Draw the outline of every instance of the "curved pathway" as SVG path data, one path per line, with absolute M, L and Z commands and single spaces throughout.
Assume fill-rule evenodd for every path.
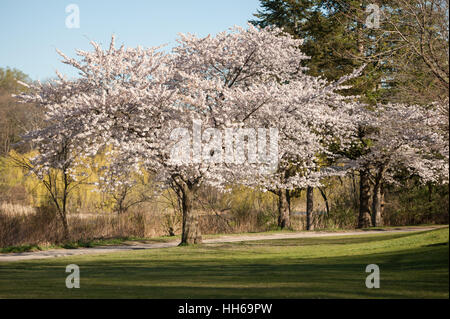
M 436 229 L 449 226 L 431 226 L 429 227 L 399 228 L 395 229 L 359 231 L 337 232 L 302 232 L 286 233 L 270 234 L 226 235 L 214 238 L 202 240 L 204 244 L 230 243 L 234 242 L 255 241 L 267 240 L 286 239 L 342 236 L 365 235 L 373 235 L 391 233 L 399 233 L 424 231 Z M 175 247 L 179 244 L 179 241 L 160 243 L 136 244 L 116 246 L 101 246 L 93 248 L 65 249 L 56 249 L 32 252 L 0 254 L 0 262 L 20 261 L 80 255 L 88 255 L 111 253 L 125 251 L 140 250 Z

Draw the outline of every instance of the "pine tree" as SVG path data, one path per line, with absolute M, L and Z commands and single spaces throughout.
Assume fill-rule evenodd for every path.
M 361 22 L 366 14 L 364 10 L 353 10 L 356 1 L 290 0 L 261 0 L 261 9 L 253 16 L 257 18 L 249 22 L 259 26 L 276 25 L 296 37 L 304 39 L 302 51 L 311 58 L 303 63 L 309 69 L 308 74 L 315 76 L 322 76 L 330 81 L 334 81 L 347 74 L 367 62 L 365 58 L 374 48 L 366 47 L 367 39 L 371 34 L 362 31 L 364 27 Z M 369 63 L 361 76 L 349 83 L 353 88 L 342 93 L 346 95 L 361 95 L 363 102 L 374 104 L 379 101 L 382 91 L 382 70 L 379 62 Z

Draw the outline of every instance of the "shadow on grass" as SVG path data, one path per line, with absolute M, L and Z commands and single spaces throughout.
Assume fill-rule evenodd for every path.
M 223 259 L 217 259 L 215 254 L 201 250 L 206 255 L 199 259 L 194 258 L 196 250 L 180 253 L 179 258 L 173 258 L 174 250 L 169 250 L 161 254 L 155 253 L 137 252 L 139 256 L 132 255 L 104 256 L 95 260 L 75 259 L 81 270 L 81 289 L 65 289 L 65 266 L 68 260 L 37 261 L 0 265 L 0 297 L 5 298 L 211 298 L 448 298 L 449 293 L 448 278 L 448 247 L 440 245 L 385 253 L 338 257 L 306 258 L 296 257 L 254 259 L 250 256 L 237 258 L 233 250 Z M 365 284 L 365 266 L 373 263 L 379 265 L 381 272 L 381 289 L 366 289 Z M 164 258 L 169 254 L 173 257 L 168 259 Z

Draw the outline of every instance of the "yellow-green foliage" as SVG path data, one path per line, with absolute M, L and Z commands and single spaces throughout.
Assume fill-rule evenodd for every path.
M 14 151 L 10 151 L 9 157 L 0 157 L 0 185 L 2 189 L 7 189 L 19 186 L 25 187 L 28 203 L 34 206 L 39 206 L 43 204 L 47 201 L 47 191 L 44 186 L 36 177 L 17 165 L 13 160 L 13 158 L 23 157 L 28 158 L 35 156 L 38 152 L 32 152 L 22 155 L 18 154 Z
M 99 168 L 108 165 L 107 157 L 103 154 L 99 154 L 94 159 L 85 159 L 85 164 L 90 164 L 76 167 L 75 171 L 77 175 L 85 174 L 86 178 L 70 192 L 69 205 L 73 210 L 79 210 L 86 211 L 100 209 L 108 211 L 112 209 L 113 205 L 112 197 L 108 194 L 102 193 L 95 184 L 99 178 Z M 16 187 L 22 187 L 26 190 L 28 204 L 37 207 L 48 205 L 49 201 L 49 194 L 43 183 L 33 174 L 16 163 L 13 159 L 30 159 L 38 153 L 34 151 L 24 154 L 19 154 L 12 150 L 7 157 L 0 157 L 0 189 L 10 189 Z M 53 169 L 52 174 L 62 174 Z M 62 181 L 58 176 L 57 180 Z
M 99 212 L 114 212 L 117 208 L 116 201 L 113 195 L 118 195 L 106 192 L 102 186 L 98 186 L 101 172 L 101 168 L 109 166 L 110 162 L 106 154 L 108 150 L 108 149 L 92 158 L 81 159 L 80 165 L 72 168 L 75 176 L 82 176 L 80 183 L 74 183 L 70 186 L 72 189 L 69 194 L 68 205 L 69 212 L 88 212 L 92 213 Z M 26 204 L 37 207 L 52 205 L 49 193 L 44 184 L 37 176 L 17 163 L 24 160 L 28 164 L 30 159 L 39 153 L 35 151 L 24 154 L 20 154 L 12 150 L 6 157 L 0 157 L 0 191 L 6 191 L 13 192 L 12 189 L 19 187 L 23 188 L 26 194 Z M 127 193 L 125 201 L 130 203 L 138 201 L 144 196 L 150 198 L 153 193 L 154 182 L 150 173 L 143 170 L 139 174 L 135 173 L 124 177 L 133 179 L 137 182 Z M 57 170 L 51 170 L 51 174 L 56 177 L 58 190 L 62 190 L 62 173 Z M 12 193 L 12 202 L 16 199 Z M 158 201 L 164 201 L 164 195 Z
M 239 185 L 233 185 L 229 193 L 226 193 L 223 200 L 231 204 L 232 210 L 239 214 L 240 213 L 244 214 L 252 210 L 257 211 L 264 211 L 268 209 L 276 207 L 276 196 L 270 192 L 263 192 L 247 187 Z

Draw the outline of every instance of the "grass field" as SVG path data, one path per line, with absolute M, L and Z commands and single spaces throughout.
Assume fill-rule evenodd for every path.
M 425 232 L 294 239 L 272 240 L 224 244 L 212 244 L 193 247 L 182 247 L 114 253 L 102 255 L 88 255 L 21 262 L 0 263 L 0 298 L 449 298 L 449 230 L 446 228 Z M 69 264 L 79 264 L 81 275 L 81 289 L 67 289 L 65 285 L 65 267 Z M 381 289 L 367 289 L 365 285 L 365 269 L 368 264 L 377 264 L 381 269 Z

